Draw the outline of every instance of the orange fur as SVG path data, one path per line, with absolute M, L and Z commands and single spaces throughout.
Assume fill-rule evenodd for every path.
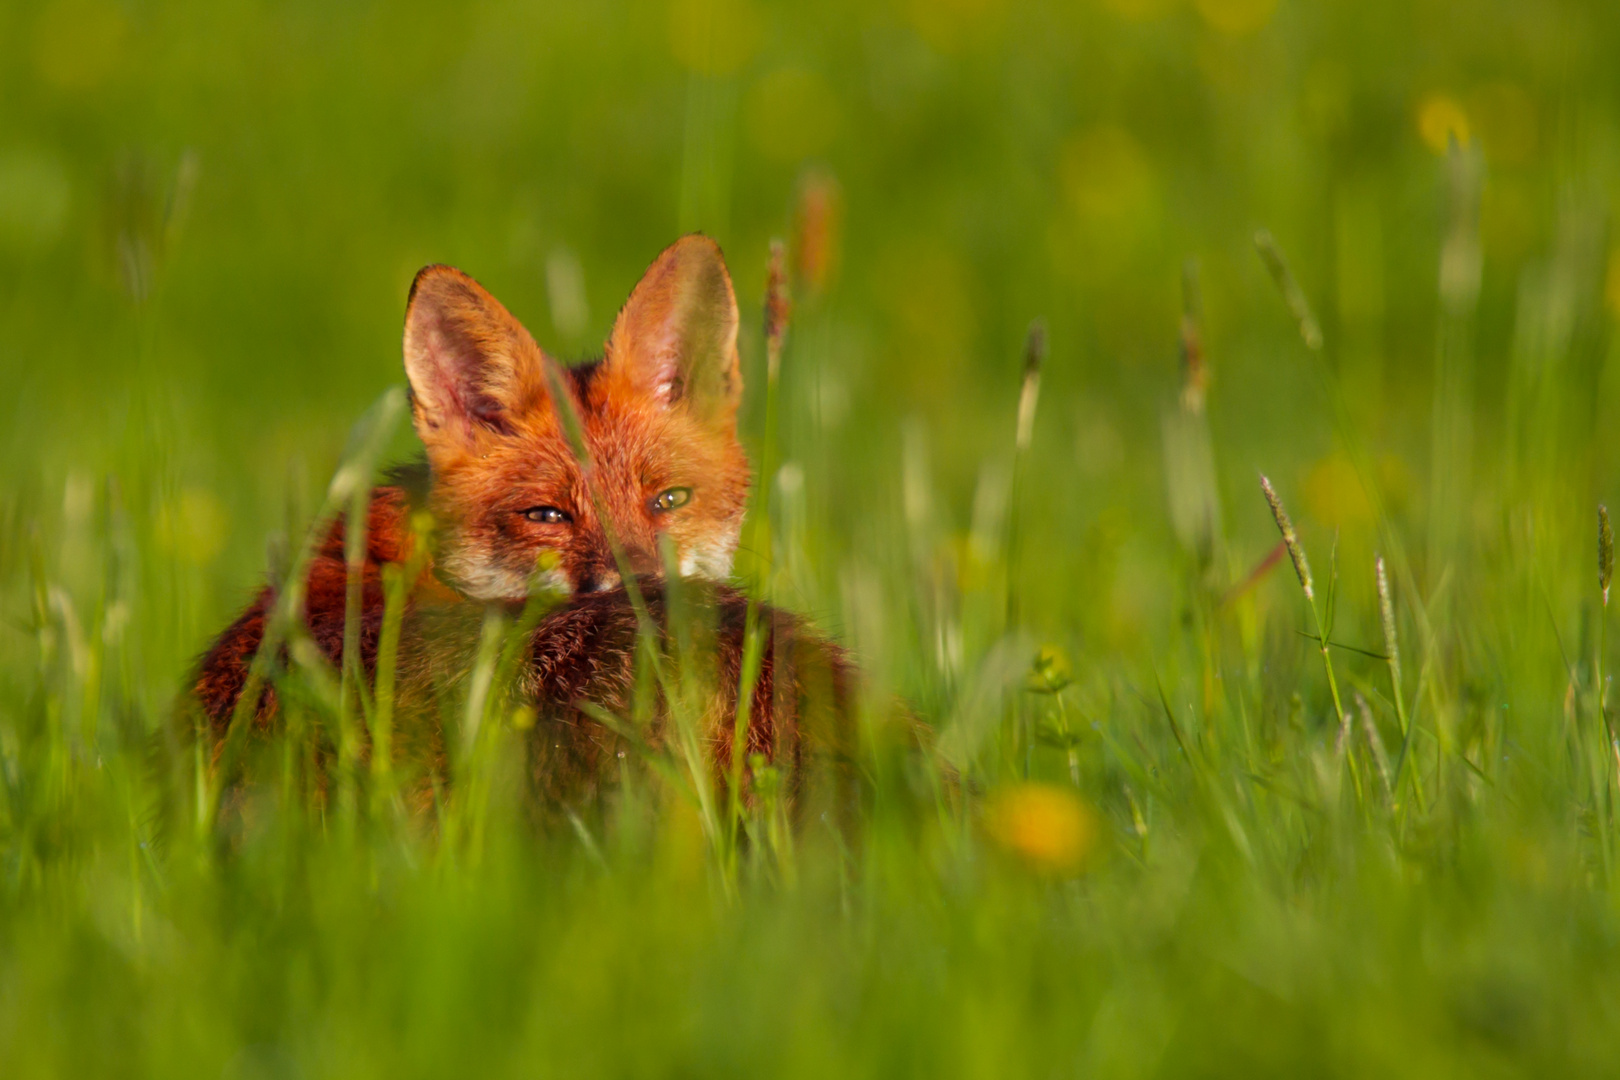
M 546 381 L 549 361 L 517 320 L 471 279 L 450 267 L 428 267 L 417 276 L 407 314 L 404 355 L 412 387 L 414 417 L 433 474 L 428 504 L 439 526 L 440 574 L 466 596 L 483 600 L 520 599 L 530 592 L 542 552 L 557 559 L 551 583 L 573 593 L 613 588 L 620 577 L 608 538 L 616 538 L 634 573 L 660 571 L 659 537 L 667 537 L 683 574 L 718 580 L 728 577 L 749 490 L 749 470 L 735 427 L 741 384 L 736 345 L 737 307 L 718 247 L 702 236 L 688 236 L 666 250 L 649 270 L 619 315 L 601 360 L 568 369 L 553 367 L 578 418 L 590 465 L 589 475 L 578 463 Z M 654 500 L 671 489 L 690 492 L 686 505 L 659 510 Z M 525 510 L 553 507 L 568 519 L 556 524 L 528 520 Z
M 594 789 L 598 771 L 614 769 L 619 741 L 577 707 L 584 700 L 621 710 L 632 694 L 636 621 L 609 541 L 617 540 L 660 631 L 666 633 L 659 541 L 666 542 L 682 576 L 701 580 L 693 596 L 714 622 L 715 698 L 704 712 L 717 762 L 729 760 L 749 601 L 724 584 L 740 532 L 749 486 L 749 469 L 735 426 L 741 392 L 735 297 L 718 247 L 704 236 L 687 236 L 666 250 L 647 272 L 620 313 L 600 360 L 567 369 L 553 365 L 518 321 L 475 281 L 451 267 L 431 266 L 418 273 L 408 303 L 403 347 L 416 429 L 426 449 L 427 475 L 419 491 L 383 486 L 373 492 L 361 581 L 360 660 L 372 672 L 383 611 L 382 568 L 411 556 L 411 506 L 426 506 L 435 522 L 434 548 L 407 609 L 401 677 L 463 665 L 484 603 L 521 604 L 537 585 L 551 584 L 576 597 L 536 627 L 521 687 L 541 717 L 529 742 L 535 789 L 552 801 Z M 761 605 L 758 622 L 767 639 L 751 711 L 749 749 L 793 766 L 805 760 L 807 741 L 828 749 L 842 745 L 846 724 L 813 716 L 846 717 L 850 669 L 841 651 L 786 614 Z M 221 744 L 275 599 L 268 587 L 203 657 L 194 687 L 217 748 Z M 347 577 L 341 521 L 317 550 L 309 572 L 305 618 L 315 643 L 334 664 L 342 658 Z M 577 461 L 551 388 L 562 387 L 578 420 L 589 467 Z M 258 729 L 269 728 L 278 712 L 274 693 L 267 690 L 253 712 Z M 443 746 L 430 732 L 418 745 Z M 812 688 L 826 700 L 811 708 Z M 685 501 L 659 502 L 674 491 Z

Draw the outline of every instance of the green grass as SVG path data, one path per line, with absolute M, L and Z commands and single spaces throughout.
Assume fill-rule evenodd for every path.
M 5 1076 L 798 1075 L 1562 1075 L 1610 1073 L 1620 1014 L 1620 773 L 1595 517 L 1617 492 L 1614 211 L 1620 207 L 1620 8 L 1589 4 L 1135 2 L 773 5 L 736 0 L 539 5 L 167 5 L 58 0 L 0 9 L 0 964 L 0 1058 Z M 747 438 L 771 495 L 740 571 L 753 592 L 810 615 L 859 655 L 877 699 L 895 693 L 931 722 L 966 792 L 873 755 L 873 798 L 854 844 L 821 827 L 742 849 L 651 769 L 618 814 L 537 834 L 509 772 L 522 718 L 493 705 L 464 737 L 444 815 L 429 829 L 374 795 L 388 779 L 335 761 L 331 799 L 268 784 L 248 813 L 214 828 L 192 756 L 163 739 L 190 664 L 271 567 L 289 566 L 365 409 L 397 384 L 403 293 L 420 264 L 450 261 L 479 277 L 560 356 L 588 354 L 645 264 L 682 230 L 703 228 L 724 244 L 745 312 L 759 311 L 771 237 L 804 251 L 799 207 L 834 182 L 833 259 L 819 285 L 801 267 L 772 416 L 759 319 L 746 318 Z M 1032 428 L 1019 440 L 1025 333 L 1036 316 L 1049 328 Z M 1312 571 L 1309 601 L 1283 555 L 1258 474 L 1272 480 Z M 264 776 L 297 776 L 301 741 L 272 743 Z M 1075 827 L 1083 859 L 1018 853 Z M 380 456 L 417 452 L 400 426 Z

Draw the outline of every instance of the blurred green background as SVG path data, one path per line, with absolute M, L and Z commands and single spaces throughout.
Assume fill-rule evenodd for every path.
M 408 1075 L 455 1071 L 724 1075 L 1540 1074 L 1606 1070 L 1620 1013 L 1617 784 L 1591 518 L 1620 491 L 1613 322 L 1620 309 L 1620 5 L 1598 1 L 1174 0 L 364 4 L 49 0 L 0 6 L 0 990 L 0 1045 L 23 1075 Z M 1018 870 L 974 802 L 876 818 L 869 848 L 806 857 L 797 888 L 720 886 L 689 830 L 581 851 L 509 828 L 480 855 L 446 854 L 398 822 L 354 838 L 305 805 L 225 857 L 167 822 L 147 754 L 192 661 L 314 512 L 356 417 L 400 375 L 404 293 L 420 265 L 447 261 L 478 277 L 559 357 L 592 355 L 643 268 L 676 236 L 695 229 L 723 244 L 745 313 L 746 439 L 763 458 L 761 303 L 769 241 L 788 240 L 798 309 L 784 364 L 773 564 L 743 558 L 750 585 L 814 616 L 950 736 L 972 795 L 1032 780 L 1067 786 L 1098 854 L 1086 875 Z M 1255 472 L 1275 480 L 1313 559 L 1357 733 L 1340 728 L 1288 562 L 1251 579 L 1278 541 Z M 1013 469 L 1025 329 L 1040 316 L 1050 333 L 1032 445 Z M 1389 557 L 1407 682 L 1390 691 L 1372 565 Z M 1042 644 L 1073 687 L 1038 699 L 1017 689 Z M 1295 311 L 1255 248 L 1258 230 L 1272 235 L 1299 288 Z M 1377 731 L 1397 772 L 1379 796 Z
M 1310 486 L 1309 507 L 1330 528 L 1366 509 L 1334 453 L 1312 375 L 1250 240 L 1263 225 L 1287 251 L 1323 322 L 1331 363 L 1401 501 L 1425 498 L 1441 247 L 1448 219 L 1443 151 L 1451 133 L 1484 158 L 1479 228 L 1485 255 L 1473 392 L 1482 444 L 1500 429 L 1525 289 L 1567 289 L 1568 358 L 1556 373 L 1592 395 L 1568 437 L 1584 444 L 1604 419 L 1597 392 L 1609 318 L 1607 226 L 1620 148 L 1610 54 L 1620 14 L 1602 3 L 1302 4 L 1231 0 L 1010 4 L 990 0 L 805 6 L 698 0 L 667 4 L 177 5 L 58 0 L 6 10 L 0 148 L 0 259 L 7 473 L 56 496 L 69 473 L 101 473 L 134 441 L 162 446 L 161 477 L 193 536 L 201 621 L 186 624 L 193 645 L 237 603 L 285 506 L 290 468 L 322 483 L 352 417 L 400 374 L 397 341 L 405 288 L 420 264 L 450 261 L 480 278 L 562 357 L 594 351 L 639 272 L 679 232 L 702 229 L 725 246 L 745 308 L 757 310 L 768 238 L 789 235 L 807 174 L 837 185 L 836 255 L 815 324 L 817 372 L 790 372 L 789 393 L 815 392 L 821 436 L 845 449 L 812 473 L 840 530 L 891 504 L 903 422 L 921 422 L 953 517 L 967 525 L 980 462 L 1007 444 L 1025 324 L 1044 315 L 1053 341 L 1038 448 L 1040 530 L 1055 544 L 1115 509 L 1127 564 L 1165 536 L 1157 413 L 1175 393 L 1181 263 L 1199 260 L 1223 483 L 1247 490 L 1259 465 Z M 1155 610 L 1150 570 L 1127 565 L 1123 620 L 1149 626 Z M 1086 596 L 1085 576 L 1063 574 L 1048 621 Z M 1270 526 L 1245 498 L 1242 529 Z

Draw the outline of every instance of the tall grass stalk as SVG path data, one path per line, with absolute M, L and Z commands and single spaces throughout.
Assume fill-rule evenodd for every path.
M 217 819 L 220 799 L 231 779 L 266 683 L 276 677 L 284 645 L 294 661 L 308 668 L 318 666 L 319 660 L 311 655 L 303 622 L 303 603 L 307 585 L 307 571 L 314 552 L 340 508 L 348 507 L 356 492 L 369 493 L 381 453 L 405 411 L 405 393 L 397 386 L 385 392 L 351 431 L 349 450 L 328 487 L 325 500 L 306 531 L 296 557 L 291 562 L 266 622 L 265 628 L 213 767 L 199 776 L 196 821 L 200 833 L 211 832 Z
M 1439 272 L 1440 318 L 1435 353 L 1430 492 L 1429 566 L 1432 575 L 1458 557 L 1466 531 L 1472 470 L 1474 403 L 1473 340 L 1475 312 L 1481 287 L 1483 260 L 1479 221 L 1483 165 L 1478 148 L 1453 139 L 1446 160 L 1449 223 L 1442 244 Z
M 781 360 L 793 309 L 788 280 L 786 245 L 776 238 L 771 243 L 764 299 L 762 326 L 766 357 L 765 423 L 761 448 L 760 477 L 753 512 L 754 549 L 763 572 L 756 588 L 765 588 L 773 575 L 774 532 L 770 500 L 777 464 L 778 418 Z M 743 786 L 754 693 L 764 660 L 765 637 L 759 625 L 760 605 L 757 595 L 749 599 L 744 626 L 744 652 L 740 670 L 728 768 L 729 781 L 727 815 L 729 874 L 734 876 L 737 844 L 744 817 Z M 780 645 L 772 634 L 773 645 Z
M 1260 480 L 1262 491 L 1287 550 L 1301 588 L 1312 614 L 1317 633 L 1315 639 L 1319 648 L 1335 712 L 1335 726 L 1346 731 L 1351 718 L 1343 706 L 1331 655 L 1328 628 L 1316 599 L 1314 584 L 1307 558 L 1290 519 L 1269 479 L 1261 473 Z M 1360 783 L 1353 756 L 1346 755 L 1353 781 L 1360 793 Z
M 615 523 L 597 485 L 592 460 L 572 392 L 559 364 L 547 357 L 544 369 L 552 404 L 583 476 L 587 493 L 612 555 L 637 623 L 637 650 L 641 670 L 650 674 L 666 710 L 677 750 L 688 751 L 700 746 L 695 730 L 702 724 L 702 713 L 694 714 L 688 706 L 692 698 L 675 676 L 690 679 L 694 672 L 673 672 L 663 646 L 664 635 L 652 618 L 636 574 L 618 537 Z M 694 797 L 706 836 L 724 855 L 731 832 L 715 810 L 712 798 L 712 775 L 706 754 L 682 753 L 688 785 L 674 786 Z M 590 714 L 635 746 L 641 746 L 641 731 L 591 703 L 583 703 Z M 675 576 L 671 577 L 665 607 L 667 625 L 673 633 L 683 633 L 687 622 Z M 653 765 L 661 764 L 654 754 L 648 758 Z
M 411 520 L 412 536 L 411 552 L 404 564 L 387 563 L 382 570 L 384 611 L 379 631 L 375 664 L 375 700 L 369 735 L 371 749 L 370 764 L 371 810 L 373 818 L 379 818 L 395 801 L 393 761 L 393 740 L 400 640 L 406 608 L 412 591 L 425 568 L 430 547 L 431 518 L 424 512 L 417 512 Z
M 1260 229 L 1253 237 L 1256 251 L 1294 319 L 1300 337 L 1314 361 L 1313 368 L 1333 416 L 1335 430 L 1372 511 L 1381 543 L 1392 561 L 1394 573 L 1420 626 L 1428 629 L 1430 625 L 1403 534 L 1397 529 L 1389 512 L 1389 502 L 1349 406 L 1337 371 L 1327 362 L 1325 334 L 1305 292 L 1295 276 L 1278 242 L 1268 230 Z
M 1020 615 L 1018 604 L 1022 543 L 1022 505 L 1040 390 L 1042 370 L 1048 347 L 1045 321 L 1037 318 L 1029 325 L 1024 343 L 1022 373 L 1016 416 L 1013 462 L 1008 490 L 1004 562 L 1005 570 L 1003 614 L 1005 633 L 1018 632 Z M 1035 733 L 1030 713 L 1021 697 L 1014 696 L 1008 703 L 1016 718 L 1014 729 L 1022 751 L 1022 773 L 1027 779 L 1032 773 L 1035 746 Z
M 1305 293 L 1292 272 L 1280 248 L 1269 230 L 1261 229 L 1255 233 L 1254 241 L 1257 252 L 1282 294 L 1284 300 L 1295 320 L 1301 338 L 1311 353 L 1320 354 L 1325 344 L 1323 332 Z
M 1390 678 L 1392 698 L 1402 739 L 1393 775 L 1392 785 L 1394 794 L 1398 798 L 1402 779 L 1411 754 L 1413 730 L 1407 712 L 1396 618 L 1391 588 L 1383 557 L 1379 555 L 1375 561 L 1376 590 L 1378 598 L 1380 622 L 1387 666 Z M 1413 790 L 1421 812 L 1423 806 L 1423 791 L 1421 783 L 1414 777 Z
M 1007 628 L 1014 629 L 1018 624 L 1018 585 L 1021 566 L 1021 509 L 1029 466 L 1028 462 L 1039 400 L 1042 371 L 1048 351 L 1048 336 L 1045 321 L 1037 318 L 1030 325 L 1026 333 L 1016 419 L 1012 473 L 1010 484 L 1006 547 L 1007 577 L 1005 591 L 1005 616 Z
M 1607 682 L 1605 670 L 1607 651 L 1607 612 L 1614 569 L 1614 534 L 1606 504 L 1598 506 L 1597 568 L 1601 603 L 1598 610 L 1599 627 L 1594 670 L 1595 678 L 1594 699 L 1602 733 L 1613 760 L 1614 769 L 1610 775 L 1613 785 L 1605 784 L 1609 797 L 1608 815 L 1612 817 L 1615 812 L 1615 792 L 1620 790 L 1620 740 L 1616 736 L 1607 707 Z
M 1599 505 L 1598 510 L 1598 574 L 1601 602 L 1599 613 L 1599 641 L 1595 665 L 1597 710 L 1612 743 L 1615 734 L 1606 709 L 1606 687 L 1605 673 L 1607 622 L 1607 613 L 1614 568 L 1614 534 L 1606 505 Z
M 363 572 L 368 542 L 368 523 L 372 477 L 368 474 L 365 483 L 356 485 L 349 494 L 345 515 L 344 549 L 345 567 L 345 601 L 343 641 L 339 667 L 340 685 L 338 704 L 338 809 L 340 821 L 352 827 L 356 806 L 356 777 L 362 752 L 361 732 L 374 724 L 367 678 L 360 645 L 362 626 Z

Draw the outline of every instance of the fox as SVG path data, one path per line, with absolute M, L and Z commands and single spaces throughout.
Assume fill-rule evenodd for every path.
M 624 740 L 592 716 L 628 709 L 635 690 L 637 641 L 645 620 L 669 636 L 666 566 L 712 627 L 712 697 L 701 710 L 704 739 L 719 774 L 732 759 L 749 632 L 761 634 L 742 759 L 768 762 L 791 778 L 807 775 L 813 761 L 847 759 L 856 670 L 847 652 L 796 615 L 749 599 L 729 582 L 750 492 L 751 469 L 737 430 L 742 388 L 736 297 L 721 250 L 709 237 L 691 233 L 665 249 L 646 271 L 617 315 L 599 358 L 565 367 L 545 354 L 522 323 L 472 277 L 447 265 L 428 265 L 415 276 L 407 299 L 402 348 L 412 421 L 425 455 L 370 492 L 360 573 L 360 659 L 369 679 L 374 672 L 385 609 L 385 566 L 418 567 L 401 619 L 401 688 L 453 675 L 466 664 L 468 631 L 491 604 L 516 612 L 541 588 L 567 598 L 533 628 L 516 686 L 538 719 L 527 735 L 529 781 L 536 800 L 554 805 L 598 796 L 615 775 Z M 281 708 L 272 685 L 245 712 L 237 707 L 278 595 L 267 584 L 200 658 L 190 688 L 216 761 L 238 711 L 260 735 L 274 729 Z M 342 658 L 349 579 L 344 521 L 339 519 L 316 547 L 307 568 L 303 616 L 311 640 L 334 665 Z M 411 744 L 427 777 L 442 772 L 445 734 L 430 721 Z M 430 526 L 413 528 L 412 517 L 424 514 Z

